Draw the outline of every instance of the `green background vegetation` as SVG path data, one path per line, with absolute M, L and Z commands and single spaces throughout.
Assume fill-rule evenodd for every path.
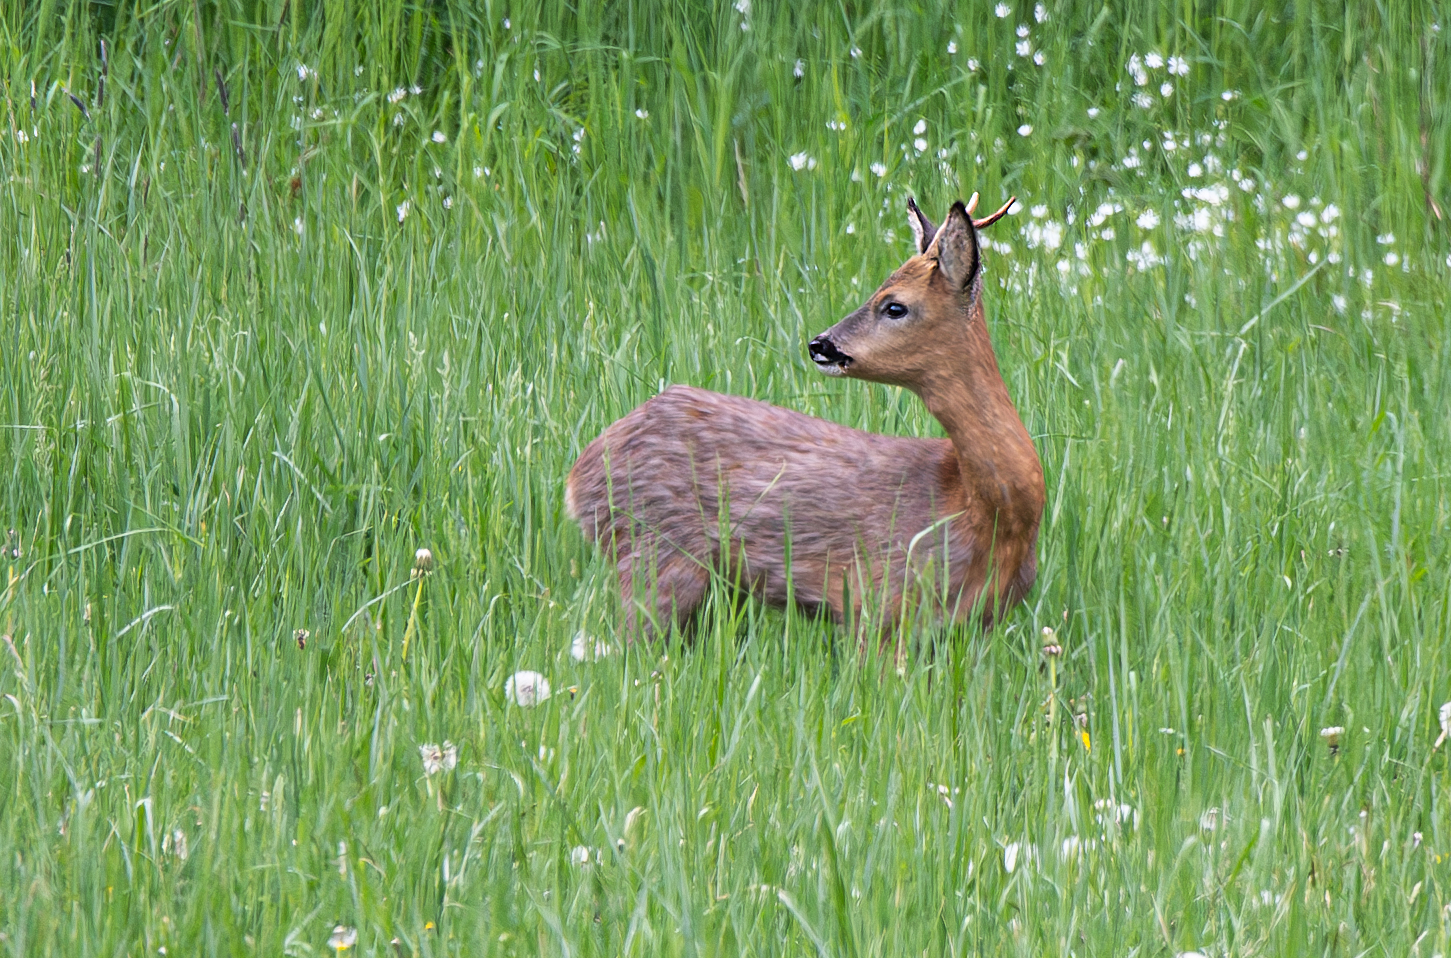
M 1433 954 L 1450 946 L 1451 821 L 1437 709 L 1450 695 L 1448 575 L 1451 10 L 1444 4 L 1133 3 L 992 9 L 985 4 L 530 4 L 226 2 L 75 4 L 6 2 L 0 21 L 0 520 L 11 529 L 0 586 L 0 953 L 13 955 L 322 954 L 339 923 L 367 954 Z M 1002 368 L 1048 474 L 1039 587 L 996 631 L 922 631 L 903 673 L 811 619 L 712 600 L 696 642 L 618 651 L 609 571 L 562 514 L 563 478 L 585 441 L 668 382 L 689 382 L 892 433 L 940 434 L 911 395 L 814 373 L 803 344 L 859 302 L 908 252 L 907 195 L 933 215 L 977 189 L 989 209 L 1016 192 L 1025 209 L 992 229 L 986 309 Z M 548 674 L 557 694 L 534 710 L 506 704 L 504 681 L 521 667 Z M 425 778 L 418 745 L 456 742 L 458 768 Z M 579 629 L 616 646 L 612 657 L 580 664 L 568 652 Z M 1186 58 L 1187 76 L 1153 66 L 1141 87 L 1127 64 L 1152 52 Z M 437 561 L 421 592 L 407 586 L 417 547 Z M 1065 650 L 1050 680 L 1039 651 L 1048 625 Z

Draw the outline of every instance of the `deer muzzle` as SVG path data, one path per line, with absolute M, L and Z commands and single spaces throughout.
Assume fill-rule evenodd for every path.
M 825 335 L 821 335 L 812 340 L 808 345 L 808 350 L 813 361 L 821 371 L 830 375 L 841 375 L 851 364 L 854 360 L 851 356 L 840 351 L 831 339 Z

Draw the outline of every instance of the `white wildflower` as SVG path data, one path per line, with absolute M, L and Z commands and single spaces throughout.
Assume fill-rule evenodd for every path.
M 1376 238 L 1377 243 L 1381 245 L 1393 245 L 1396 241 L 1395 235 L 1391 232 L 1386 232 L 1388 233 L 1378 235 Z
M 1027 38 L 1030 34 L 1030 28 L 1025 24 L 1020 24 L 1016 29 L 1016 35 L 1020 38 Z
M 1168 72 L 1172 75 L 1187 76 L 1189 72 L 1189 64 L 1185 58 L 1177 56 L 1170 56 L 1167 63 L 1168 67 Z
M 1154 209 L 1150 208 L 1145 210 L 1137 217 L 1136 222 L 1139 227 L 1147 230 L 1156 228 L 1160 222 L 1160 218 L 1158 214 Z
M 793 170 L 798 171 L 805 169 L 815 169 L 817 165 L 817 161 L 806 152 L 801 152 L 789 156 L 789 162 Z
M 648 119 L 650 115 L 647 109 L 641 108 L 637 108 L 635 111 L 635 116 L 639 119 L 643 120 Z
M 441 144 L 447 142 L 447 136 L 441 131 L 435 130 L 432 134 L 431 138 L 433 142 Z
M 1035 65 L 1041 66 L 1045 64 L 1046 60 L 1045 54 L 1041 49 L 1033 53 L 1032 60 Z
M 1020 57 L 1026 57 L 1030 56 L 1032 52 L 1031 41 L 1026 39 L 1018 41 L 1015 45 L 1016 54 Z
M 880 162 L 873 162 L 868 169 L 879 178 L 885 177 L 887 170 L 886 166 Z
M 793 76 L 799 79 L 804 77 L 805 69 L 804 59 L 797 59 L 794 64 L 793 69 Z
M 956 41 L 949 41 L 947 48 L 947 53 L 950 55 L 954 55 L 958 51 L 958 47 Z
M 1451 735 L 1451 702 L 1446 702 L 1440 706 L 1438 715 L 1441 732 L 1435 747 L 1439 748 L 1446 738 Z
M 1394 251 L 1388 251 L 1384 256 L 1383 260 L 1386 266 L 1394 267 L 1400 263 L 1400 256 Z
M 591 859 L 591 850 L 586 846 L 581 845 L 573 848 L 570 855 L 571 864 L 582 867 L 590 865 Z M 750 5 L 746 2 L 747 7 Z
M 1086 112 L 1089 119 L 1096 119 L 1100 113 L 1100 108 L 1096 107 L 1089 107 Z
M 405 98 L 409 94 L 406 88 L 400 87 L 389 93 L 386 100 L 391 104 L 396 104 Z
M 969 72 L 975 72 L 979 67 L 979 61 L 975 58 L 969 58 L 967 62 L 967 68 Z
M 1000 18 L 1006 18 L 1011 12 L 1010 7 L 1005 2 L 1000 2 L 995 5 L 994 10 L 996 17 Z
M 1328 224 L 1336 219 L 1340 214 L 1339 208 L 1334 204 L 1328 204 L 1321 210 L 1320 217 L 1322 223 Z
M 396 210 L 398 222 L 401 223 L 407 218 L 411 210 L 411 201 L 405 200 L 398 205 Z
M 1162 98 L 1167 99 L 1173 95 L 1174 91 L 1174 87 L 1172 83 L 1166 81 L 1160 85 L 1160 93 Z
M 1017 131 L 1020 136 L 1025 137 L 1029 136 L 1033 132 L 1033 128 L 1031 124 L 1023 124 L 1018 127 Z
M 1153 106 L 1154 102 L 1150 95 L 1142 92 L 1133 95 L 1133 101 L 1136 106 L 1142 109 L 1147 109 Z
M 1332 297 L 1332 305 L 1338 313 L 1343 314 L 1347 311 L 1348 303 L 1346 297 L 1341 294 L 1334 294 Z M 1443 727 L 1444 730 L 1444 722 Z
M 1281 203 L 1285 208 L 1292 211 L 1298 209 L 1301 204 L 1301 198 L 1295 194 L 1289 194 L 1282 198 Z
M 1145 55 L 1144 60 L 1145 65 L 1151 69 L 1158 69 L 1164 67 L 1164 60 L 1161 54 L 1155 52 L 1151 52 Z
M 1187 175 L 1191 178 L 1197 178 L 1203 175 L 1203 167 L 1198 162 L 1192 162 L 1187 168 Z
M 1036 22 L 1043 23 L 1048 19 L 1048 12 L 1046 8 L 1043 4 L 1039 3 L 1035 5 L 1034 12 L 1034 17 Z
M 925 119 L 919 119 L 913 128 L 913 135 L 920 136 L 925 133 L 927 126 Z

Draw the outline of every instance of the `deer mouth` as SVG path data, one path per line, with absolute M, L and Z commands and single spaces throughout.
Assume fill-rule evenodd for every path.
M 840 351 L 832 341 L 826 336 L 819 336 L 811 341 L 808 346 L 809 353 L 813 361 L 821 371 L 829 375 L 841 375 L 854 362 L 853 357 Z

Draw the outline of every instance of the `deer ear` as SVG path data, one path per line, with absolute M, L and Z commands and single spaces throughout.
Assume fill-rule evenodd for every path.
M 925 253 L 935 237 L 938 229 L 920 210 L 916 204 L 915 199 L 909 197 L 907 204 L 909 214 L 908 218 L 916 239 L 916 246 L 919 253 Z
M 966 207 L 959 201 L 954 203 L 942 225 L 936 232 L 935 237 L 924 251 L 926 257 L 936 260 L 939 270 L 955 289 L 966 289 L 976 277 L 980 263 L 980 255 L 976 232 Z

